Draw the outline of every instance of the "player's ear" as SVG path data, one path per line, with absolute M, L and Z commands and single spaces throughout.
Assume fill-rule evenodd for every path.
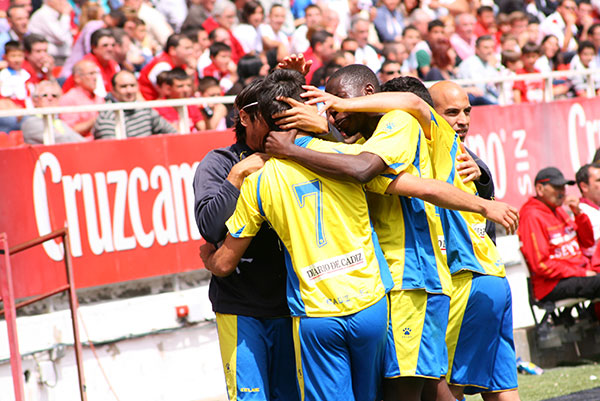
M 373 85 L 371 83 L 367 83 L 363 89 L 363 95 L 371 95 L 375 93 L 375 89 Z
M 243 126 L 246 127 L 250 124 L 250 118 L 248 114 L 245 110 L 240 110 L 239 115 L 240 121 Z

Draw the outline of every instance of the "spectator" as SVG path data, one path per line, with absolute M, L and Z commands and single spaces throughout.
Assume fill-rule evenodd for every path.
M 401 64 L 396 61 L 389 60 L 385 60 L 382 64 L 382 66 L 378 74 L 378 78 L 381 85 L 393 79 L 402 76 Z
M 590 258 L 594 255 L 597 243 L 600 238 L 600 164 L 597 163 L 583 165 L 576 173 L 576 182 L 581 194 L 579 205 L 581 212 L 587 215 L 592 225 L 594 234 L 594 246 L 582 249 L 583 254 Z
M 4 59 L 8 66 L 0 71 L 0 96 L 4 98 L 8 98 L 20 107 L 26 107 L 26 103 L 29 99 L 29 95 L 26 83 L 30 79 L 30 74 L 23 68 L 24 56 L 24 50 L 22 45 L 16 41 L 9 41 L 4 45 L 5 50 Z
M 204 117 L 206 124 L 206 129 L 213 130 L 225 130 L 227 126 L 226 122 L 227 110 L 226 106 L 220 103 L 215 103 L 211 104 L 206 104 L 202 106 L 200 110 Z M 198 84 L 198 90 L 201 97 L 213 97 L 222 96 L 222 92 L 218 82 L 214 77 L 203 77 Z
M 216 78 L 224 92 L 229 90 L 237 80 L 236 65 L 232 62 L 231 49 L 228 45 L 218 42 L 210 45 L 210 52 L 211 64 L 203 70 L 202 76 L 205 77 L 210 76 Z
M 256 1 L 250 0 L 243 6 L 241 23 L 233 28 L 233 34 L 241 44 L 245 53 L 251 53 L 249 52 L 260 53 L 263 49 L 263 42 L 259 30 L 259 26 L 263 23 L 264 17 L 264 10 L 260 3 Z
M 439 40 L 430 45 L 432 53 L 431 58 L 431 67 L 428 73 L 425 75 L 424 80 L 429 81 L 450 80 L 456 78 L 456 53 L 447 39 L 443 40 Z
M 595 65 L 600 68 L 600 23 L 596 23 L 591 26 L 588 30 L 588 38 L 593 44 L 595 48 L 595 52 L 594 61 Z
M 124 122 L 127 137 L 139 137 L 157 134 L 172 133 L 177 132 L 175 128 L 165 120 L 153 109 L 130 109 L 124 111 Z M 133 102 L 137 99 L 138 87 L 138 82 L 134 75 L 128 71 L 120 71 L 113 76 L 112 83 L 113 88 L 106 99 L 106 103 Z M 114 111 L 101 111 L 96 120 L 93 131 L 95 139 L 110 139 L 116 137 L 116 116 Z
M 266 62 L 266 58 L 263 54 L 262 56 L 247 54 L 241 58 L 237 66 L 237 71 L 238 79 L 230 90 L 225 93 L 228 95 L 236 95 L 240 93 L 244 87 L 256 79 L 267 75 L 269 70 L 269 66 Z M 201 86 L 199 82 L 199 87 Z
M 465 60 L 475 54 L 476 41 L 477 37 L 474 33 L 474 28 L 476 20 L 474 16 L 467 13 L 456 15 L 455 20 L 455 33 L 450 38 L 450 42 L 457 53 L 461 60 Z
M 232 59 L 236 64 L 245 53 L 242 46 L 232 33 L 232 29 L 235 24 L 236 12 L 235 6 L 230 0 L 222 0 L 216 4 L 213 10 L 212 16 L 207 19 L 202 25 L 209 34 L 216 28 L 220 27 L 226 30 L 230 38 L 231 56 Z
M 93 62 L 97 66 L 99 74 L 97 78 L 95 94 L 100 97 L 105 97 L 112 89 L 112 76 L 121 69 L 115 60 L 115 38 L 111 30 L 106 28 L 102 28 L 95 31 L 91 37 L 91 52 L 85 55 L 82 59 Z M 74 86 L 74 80 L 72 74 L 63 85 L 63 90 L 68 91 Z
M 278 49 L 283 46 L 286 52 L 289 52 L 289 39 L 282 29 L 285 21 L 285 10 L 280 4 L 274 4 L 271 8 L 269 14 L 268 23 L 259 25 L 259 31 L 263 44 L 263 49 L 267 51 L 274 49 Z
M 205 21 L 209 18 L 215 6 L 216 0 L 190 0 L 188 8 L 188 14 L 182 25 L 181 30 L 184 31 L 190 29 L 196 29 L 200 28 Z
M 313 61 L 309 71 L 306 75 L 306 82 L 311 82 L 313 76 L 316 70 L 331 61 L 334 53 L 334 46 L 333 35 L 325 30 L 318 30 L 311 35 L 310 42 L 310 47 L 304 54 L 305 61 Z
M 506 77 L 513 77 L 517 75 L 517 71 L 523 69 L 523 64 L 521 58 L 521 53 L 513 50 L 504 50 L 501 54 L 501 62 L 504 67 L 500 72 L 500 75 Z M 514 104 L 514 90 L 513 92 L 514 81 L 506 81 L 502 83 L 502 88 L 504 99 L 504 105 L 510 104 Z
M 529 20 L 527 16 L 524 12 L 520 11 L 514 11 L 508 15 L 508 19 L 510 26 L 510 34 L 517 38 L 518 43 L 519 47 L 523 47 L 526 43 L 530 41 L 529 34 L 527 28 Z
M 512 51 L 516 52 L 520 54 L 521 48 L 518 43 L 518 42 L 517 38 L 513 35 L 509 33 L 508 33 L 501 35 L 500 42 L 500 52 L 507 51 Z
M 577 35 L 577 29 L 576 25 L 577 15 L 577 3 L 573 0 L 560 0 L 559 4 L 556 11 L 548 16 L 540 25 L 540 30 L 543 35 L 553 35 L 558 39 L 559 47 L 563 52 L 570 51 L 575 51 L 577 48 L 577 44 L 575 39 Z
M 323 21 L 324 29 L 333 35 L 334 43 L 334 48 L 339 48 L 342 41 L 347 35 L 346 30 L 340 22 L 340 18 L 338 10 L 334 9 L 330 6 L 323 9 Z
M 305 10 L 305 24 L 299 26 L 292 35 L 291 40 L 291 53 L 296 54 L 305 53 L 310 45 L 309 40 L 310 35 L 315 31 L 319 29 L 323 29 L 323 16 L 321 8 L 315 4 L 309 4 Z
M 448 41 L 448 40 L 444 32 L 444 25 L 442 21 L 438 20 L 428 22 L 424 37 L 426 41 L 421 41 L 416 44 L 413 52 L 415 55 L 417 62 L 417 70 L 420 78 L 425 78 L 431 67 L 432 45 L 438 41 Z
M 131 42 L 127 56 L 127 60 L 132 63 L 136 71 L 140 71 L 154 56 L 154 50 L 147 35 L 147 30 L 144 21 L 137 17 L 135 17 L 130 20 L 126 21 L 123 28 L 129 37 Z M 204 34 L 207 33 L 203 30 Z
M 97 84 L 98 74 L 98 68 L 94 62 L 87 60 L 82 60 L 73 67 L 73 74 L 74 86 L 60 98 L 59 106 L 91 105 L 96 104 L 104 104 L 104 98 L 94 93 Z M 60 114 L 60 118 L 75 131 L 83 136 L 89 136 L 96 120 L 98 112 L 94 111 L 89 112 L 67 113 Z
M 17 6 L 11 5 L 7 11 L 7 19 L 9 30 L 0 33 L 0 57 L 4 56 L 4 46 L 7 42 L 12 41 L 22 42 L 26 33 L 27 33 L 29 20 L 29 14 L 24 6 Z
M 596 50 L 594 44 L 589 41 L 584 41 L 579 44 L 578 53 L 571 61 L 570 65 L 570 69 L 576 71 L 584 71 L 590 69 L 595 69 L 599 67 L 595 62 Z M 573 86 L 576 96 L 583 97 L 587 96 L 587 83 L 588 79 L 592 79 L 594 83 L 594 93 L 598 93 L 600 89 L 600 78 L 597 76 L 586 76 L 576 75 L 571 77 L 570 81 Z
M 170 99 L 190 98 L 193 94 L 193 77 L 189 76 L 182 68 L 177 67 L 170 71 L 161 73 L 166 75 L 165 82 L 168 87 L 165 98 Z M 200 112 L 197 106 L 189 105 L 187 107 L 190 124 L 189 132 L 206 130 L 206 124 L 203 116 Z M 180 115 L 175 107 L 162 107 L 155 109 L 164 119 L 175 127 L 179 127 Z
M 134 73 L 135 69 L 132 63 L 128 61 L 128 56 L 132 41 L 122 28 L 113 27 L 111 30 L 115 40 L 114 51 L 114 60 L 118 65 L 120 70 L 125 69 Z
M 540 72 L 544 73 L 552 71 L 565 70 L 569 68 L 564 62 L 563 54 L 560 50 L 558 39 L 553 35 L 547 35 L 542 39 L 541 46 L 541 56 L 536 63 L 535 66 Z M 569 81 L 565 78 L 555 78 L 553 81 L 553 93 L 555 98 L 565 97 L 570 90 Z
M 402 74 L 406 74 L 410 73 L 410 68 L 408 64 L 408 60 L 409 54 L 404 43 L 400 41 L 401 42 L 392 42 L 384 44 L 383 53 L 384 59 L 396 62 L 401 66 L 401 70 Z
M 527 29 L 526 33 L 527 31 L 528 40 L 533 42 L 539 45 L 542 39 L 540 29 L 540 24 L 536 17 L 530 15 L 528 20 Z
M 513 88 L 514 100 L 515 104 L 531 102 L 539 103 L 544 101 L 544 88 L 545 84 L 543 79 L 539 79 L 537 80 L 515 81 Z M 540 56 L 540 49 L 534 42 L 528 42 L 523 47 L 521 53 L 521 58 L 523 66 L 515 72 L 518 74 L 524 74 L 539 73 L 540 71 L 535 68 L 535 63 Z
M 392 42 L 400 39 L 405 25 L 409 25 L 405 21 L 405 17 L 400 8 L 399 9 L 400 0 L 381 0 L 381 6 L 377 9 L 377 13 L 373 22 L 382 42 Z
M 71 47 L 73 43 L 73 37 L 71 32 L 70 17 L 72 9 L 67 0 L 44 0 L 43 5 L 31 15 L 29 26 L 29 32 L 41 35 L 49 41 L 48 52 L 54 59 L 56 65 L 62 65 L 71 52 Z
M 367 42 L 368 38 L 368 31 L 370 23 L 367 19 L 358 18 L 353 21 L 351 28 L 351 37 L 357 42 L 357 47 L 355 54 L 356 63 L 366 65 L 374 72 L 379 71 L 381 64 L 379 57 L 375 49 Z
M 72 46 L 71 51 L 62 68 L 60 75 L 61 78 L 67 78 L 72 75 L 72 71 L 74 64 L 81 60 L 87 54 L 91 52 L 91 35 L 98 29 L 107 27 L 103 19 L 103 10 L 99 3 L 93 3 L 89 1 L 83 4 L 80 16 L 80 31 Z
M 142 0 L 124 0 L 124 7 L 134 10 L 137 14 L 137 16 L 145 22 L 150 38 L 164 48 L 169 37 L 173 34 L 173 30 L 162 14 L 148 3 L 147 3 Z
M 574 197 L 565 197 L 565 185 L 574 185 L 575 181 L 565 179 L 562 173 L 553 166 L 539 170 L 535 178 L 535 196 L 530 198 L 521 208 L 518 232 L 522 252 L 529 268 L 535 299 L 542 301 L 555 301 L 566 298 L 577 297 L 594 298 L 600 296 L 600 276 L 590 265 L 588 258 L 584 256 L 581 249 L 593 246 L 594 242 L 592 225 L 587 215 L 581 212 L 578 200 Z M 575 217 L 571 218 L 562 207 L 563 203 L 569 206 Z
M 481 36 L 476 42 L 475 55 L 469 57 L 461 62 L 458 68 L 458 77 L 462 79 L 493 78 L 499 76 L 499 71 L 493 63 L 495 63 L 494 50 L 495 42 L 492 36 Z M 469 93 L 469 98 L 472 105 L 492 104 L 496 104 L 498 100 L 498 93 L 494 84 L 489 83 L 475 84 L 476 90 Z
M 54 81 L 42 81 L 35 86 L 32 96 L 32 100 L 34 107 L 38 108 L 51 107 L 58 107 L 61 94 L 61 87 Z M 45 125 L 42 116 L 29 116 L 24 119 L 21 128 L 25 143 L 32 144 L 43 144 L 43 137 Z M 61 120 L 54 117 L 53 122 L 54 135 L 56 143 L 79 142 L 85 141 L 83 137 L 73 130 Z
M 577 2 L 577 20 L 576 24 L 577 32 L 577 38 L 576 36 L 577 43 L 581 43 L 582 41 L 589 40 L 588 35 L 589 28 L 593 25 L 595 21 L 593 8 L 589 0 L 581 0 Z
M 43 36 L 35 34 L 29 34 L 24 38 L 25 60 L 23 63 L 23 68 L 30 73 L 30 77 L 28 84 L 32 85 L 30 91 L 31 93 L 34 85 L 44 80 L 53 80 L 52 71 L 54 64 L 54 59 L 48 52 L 48 42 Z
M 490 31 L 491 28 L 496 26 L 496 25 L 493 7 L 485 5 L 482 5 L 477 9 L 476 14 L 476 22 L 473 31 L 476 37 L 479 37 L 485 35 L 492 35 L 495 33 Z
M 141 93 L 146 100 L 154 100 L 158 98 L 158 93 L 156 89 L 156 77 L 160 72 L 170 70 L 176 67 L 181 67 L 189 73 L 188 69 L 196 64 L 190 64 L 193 60 L 193 45 L 191 40 L 184 35 L 180 34 L 173 34 L 168 39 L 163 53 L 156 57 L 141 70 L 139 78 L 139 85 Z
M 160 12 L 165 18 L 173 30 L 175 32 L 179 32 L 188 14 L 188 8 L 186 0 L 159 0 L 154 3 L 156 6 L 156 10 Z

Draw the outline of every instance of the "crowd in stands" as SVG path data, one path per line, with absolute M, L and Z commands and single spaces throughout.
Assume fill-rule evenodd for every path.
M 313 63 L 306 81 L 321 88 L 328 77 L 341 67 L 355 63 L 367 65 L 384 82 L 401 75 L 415 76 L 425 81 L 465 78 L 501 77 L 559 70 L 582 70 L 600 67 L 600 1 L 592 0 L 445 0 L 261 0 L 80 0 L 2 0 L 0 6 L 0 109 L 29 108 L 47 104 L 39 101 L 41 91 L 35 87 L 45 81 L 57 82 L 61 90 L 51 90 L 60 106 L 135 100 L 148 100 L 237 94 L 256 77 L 263 76 L 290 54 L 301 54 Z M 501 85 L 479 84 L 467 88 L 472 105 L 498 104 L 501 93 L 507 104 L 544 101 L 544 80 L 506 82 Z M 104 113 L 61 113 L 62 126 L 86 139 L 113 137 L 112 128 L 98 120 Z M 224 105 L 189 107 L 192 132 L 227 127 L 232 122 Z M 553 80 L 552 89 L 555 98 L 585 96 L 588 86 L 584 77 L 563 78 Z M 156 130 L 133 133 L 138 135 L 177 130 L 179 115 L 173 108 L 156 109 Z M 0 117 L 0 131 L 7 132 L 24 129 L 27 118 Z M 117 79 L 134 78 L 136 93 L 133 97 L 114 87 Z M 33 137 L 24 132 L 26 141 L 36 143 Z M 600 78 L 595 78 L 595 89 L 600 91 Z M 127 70 L 130 74 L 116 75 Z

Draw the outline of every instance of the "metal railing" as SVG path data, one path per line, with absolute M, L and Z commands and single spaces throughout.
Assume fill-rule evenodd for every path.
M 190 133 L 190 123 L 187 106 L 192 105 L 206 105 L 219 103 L 228 104 L 232 104 L 236 96 L 221 96 L 219 97 L 193 98 L 144 101 L 113 103 L 109 103 L 98 105 L 68 106 L 25 109 L 18 109 L 0 110 L 0 117 L 18 116 L 41 116 L 44 121 L 43 143 L 47 145 L 55 144 L 55 136 L 54 127 L 52 122 L 56 115 L 64 113 L 71 113 L 111 111 L 115 111 L 115 137 L 118 139 L 127 139 L 125 121 L 125 111 L 128 110 L 167 107 L 175 107 L 179 115 L 178 133 L 185 134 Z
M 96 111 L 115 111 L 116 126 L 115 135 L 117 139 L 127 139 L 125 121 L 125 110 L 167 107 L 175 107 L 179 115 L 178 132 L 185 135 L 191 131 L 187 106 L 194 105 L 208 105 L 217 103 L 230 104 L 234 102 L 235 96 L 216 97 L 175 99 L 120 103 L 110 103 L 99 105 L 71 106 L 27 109 L 20 109 L 0 110 L 0 117 L 39 115 L 44 119 L 44 127 L 43 140 L 46 145 L 55 144 L 55 137 L 54 128 L 52 123 L 55 115 L 63 113 L 74 113 Z M 490 78 L 453 80 L 462 86 L 471 86 L 479 84 L 494 84 L 498 90 L 500 106 L 506 104 L 505 92 L 502 87 L 505 82 L 545 80 L 544 91 L 544 100 L 548 102 L 554 100 L 552 85 L 553 80 L 559 78 L 569 78 L 582 75 L 586 81 L 586 97 L 592 97 L 596 96 L 594 77 L 600 77 L 600 68 L 581 71 L 566 70 L 547 73 L 523 74 Z M 425 82 L 426 86 L 431 86 L 436 82 Z

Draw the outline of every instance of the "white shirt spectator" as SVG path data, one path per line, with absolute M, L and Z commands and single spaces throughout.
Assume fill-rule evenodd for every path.
M 572 59 L 570 63 L 570 70 L 579 71 L 584 71 L 590 69 L 594 69 L 598 68 L 595 58 L 590 62 L 589 67 L 585 67 L 580 60 L 579 55 L 575 55 Z M 577 92 L 581 91 L 585 91 L 587 88 L 587 77 L 580 75 L 574 76 L 570 79 L 574 87 Z M 600 77 L 596 76 L 593 76 L 595 90 L 600 88 Z
M 308 27 L 303 24 L 296 29 L 291 37 L 291 53 L 298 54 L 306 52 L 310 46 L 309 40 L 307 38 Z
M 260 38 L 264 37 L 268 39 L 275 40 L 286 45 L 289 50 L 290 44 L 289 37 L 281 30 L 275 33 L 272 27 L 268 24 L 260 24 L 258 30 L 258 34 Z
M 262 38 L 260 32 L 250 24 L 239 24 L 233 28 L 232 32 L 233 34 L 243 47 L 245 53 L 253 52 L 258 53 L 262 52 L 263 48 Z
M 380 69 L 382 64 L 376 51 L 370 45 L 366 45 L 364 48 L 358 47 L 355 53 L 355 61 L 357 64 L 361 64 L 365 65 L 370 68 L 373 72 L 377 73 Z
M 458 68 L 458 79 L 478 79 L 499 77 L 500 73 L 494 66 L 484 62 L 481 58 L 476 55 L 474 55 L 461 62 Z M 498 102 L 498 92 L 493 84 L 482 84 L 484 83 L 475 85 L 484 92 L 484 96 L 488 99 L 494 102 Z
M 597 245 L 597 243 L 600 238 L 600 208 L 594 204 L 590 201 L 582 198 L 579 204 L 580 210 L 589 217 L 593 227 L 594 237 L 595 243 L 593 247 L 582 249 L 583 254 L 589 257 L 593 255 Z
M 540 25 L 539 29 L 543 36 L 551 34 L 557 37 L 559 42 L 559 45 L 562 49 L 564 41 L 566 25 L 564 20 L 558 11 L 556 11 L 548 16 Z M 577 48 L 577 44 L 575 38 L 577 33 L 577 29 L 575 25 L 572 25 L 572 31 L 573 35 L 568 45 L 568 51 L 575 51 Z
M 138 11 L 138 17 L 145 22 L 149 36 L 163 47 L 164 47 L 169 36 L 173 34 L 173 30 L 162 13 L 146 3 L 142 3 Z
M 24 101 L 26 101 L 29 95 L 27 91 L 26 82 L 31 76 L 27 71 L 23 69 L 16 71 L 9 68 L 5 68 L 0 71 L 0 96 L 7 98 L 12 98 Z
M 29 33 L 33 33 L 38 34 L 44 37 L 48 40 L 48 53 L 56 59 L 64 61 L 69 55 L 71 51 L 71 47 L 73 43 L 73 39 L 70 28 L 70 15 L 59 13 L 57 10 L 45 4 L 31 15 L 29 26 Z
M 156 9 L 165 16 L 167 21 L 176 32 L 179 32 L 182 25 L 186 18 L 188 14 L 188 8 L 185 0 L 159 0 L 156 4 Z

